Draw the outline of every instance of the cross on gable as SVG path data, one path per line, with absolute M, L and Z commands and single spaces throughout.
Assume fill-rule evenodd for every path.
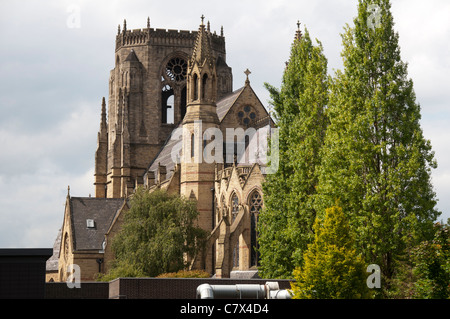
M 246 83 L 249 83 L 249 78 L 248 77 L 251 73 L 247 67 L 246 71 L 244 71 L 244 75 L 245 73 L 247 78 L 246 79 Z

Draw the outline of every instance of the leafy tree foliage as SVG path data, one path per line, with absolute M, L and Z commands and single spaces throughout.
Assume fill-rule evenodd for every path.
M 328 88 L 327 63 L 321 44 L 318 40 L 315 46 L 312 41 L 307 29 L 304 36 L 296 38 L 292 46 L 290 59 L 283 76 L 283 83 L 280 91 L 266 83 L 266 87 L 270 93 L 274 107 L 275 117 L 279 131 L 279 167 L 276 173 L 267 176 L 267 180 L 263 186 L 264 190 L 265 210 L 260 214 L 259 227 L 259 244 L 261 256 L 260 265 L 260 272 L 262 276 L 274 278 L 291 278 L 294 267 L 302 262 L 304 251 L 313 238 L 312 228 L 315 216 L 314 203 L 315 186 L 317 182 L 316 166 L 320 163 L 319 153 L 324 139 L 327 120 L 324 111 L 327 100 Z
M 206 233 L 195 225 L 198 214 L 195 203 L 177 195 L 172 195 L 162 190 L 156 190 L 150 193 L 139 187 L 131 199 L 130 208 L 126 213 L 121 231 L 114 237 L 112 245 L 116 258 L 110 273 L 102 279 L 109 280 L 118 276 L 139 277 L 153 277 L 163 273 L 177 272 L 187 267 L 187 257 L 192 257 L 202 249 L 203 242 L 206 237 Z
M 396 264 L 407 249 L 432 236 L 432 226 L 439 214 L 435 207 L 436 201 L 430 178 L 431 170 L 436 167 L 431 143 L 424 138 L 420 123 L 420 106 L 416 101 L 412 80 L 407 78 L 407 66 L 401 59 L 397 33 L 393 29 L 394 24 L 389 0 L 360 0 L 353 28 L 348 26 L 342 36 L 344 71 L 337 71 L 330 86 L 328 113 L 330 121 L 323 149 L 318 188 L 320 208 L 330 207 L 338 198 L 349 219 L 351 229 L 356 235 L 356 245 L 359 251 L 363 252 L 366 260 L 379 265 L 383 275 L 385 289 L 389 289 L 390 280 L 396 276 Z M 373 7 L 377 7 L 377 24 L 369 23 L 374 16 Z
M 366 282 L 367 275 L 363 259 L 359 256 L 354 247 L 354 242 L 347 219 L 341 208 L 336 206 L 326 210 L 326 215 L 324 221 L 317 217 L 314 226 L 315 234 L 315 238 L 313 243 L 309 245 L 304 257 L 305 261 L 303 266 L 298 268 L 294 272 L 296 282 L 292 283 L 292 289 L 295 299 L 347 299 L 368 298 L 370 295 Z

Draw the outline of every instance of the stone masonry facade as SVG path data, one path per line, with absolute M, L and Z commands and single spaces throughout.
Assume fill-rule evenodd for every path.
M 164 30 L 151 28 L 149 19 L 145 29 L 127 30 L 126 22 L 117 29 L 114 65 L 109 78 L 109 96 L 102 99 L 97 149 L 95 155 L 95 197 L 83 198 L 67 195 L 64 221 L 55 247 L 57 251 L 53 257 L 56 264 L 52 281 L 66 281 L 69 275 L 66 268 L 74 263 L 81 268 L 81 281 L 94 280 L 97 274 L 107 272 L 114 255 L 110 244 L 120 228 L 129 205 L 128 200 L 137 186 L 143 186 L 150 192 L 159 188 L 196 200 L 199 213 L 198 225 L 210 233 L 205 253 L 192 259 L 191 268 L 205 270 L 216 278 L 230 278 L 233 271 L 258 271 L 258 236 L 257 231 L 258 215 L 264 204 L 262 186 L 266 172 L 264 162 L 248 160 L 253 150 L 250 146 L 256 135 L 231 135 L 235 133 L 274 127 L 268 112 L 251 87 L 249 77 L 250 72 L 246 70 L 247 79 L 241 88 L 234 91 L 232 70 L 226 63 L 225 39 L 222 27 L 219 34 L 211 31 L 210 23 L 202 21 L 197 31 Z M 196 161 L 208 143 L 217 139 L 204 136 L 211 129 L 218 131 L 224 140 L 223 149 L 215 148 L 213 154 L 224 161 Z M 237 154 L 240 147 L 245 151 L 243 161 Z M 178 129 L 184 130 L 178 141 L 175 136 Z

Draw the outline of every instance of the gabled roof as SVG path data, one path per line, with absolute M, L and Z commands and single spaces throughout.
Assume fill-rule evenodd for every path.
M 133 49 L 132 49 L 129 54 L 125 60 L 126 61 L 135 62 L 139 62 L 139 60 L 136 55 Z
M 104 239 L 104 236 L 108 230 L 113 219 L 117 212 L 124 205 L 124 199 L 100 198 L 70 197 L 70 216 L 72 225 L 74 248 L 75 251 L 89 250 L 101 250 Z M 93 220 L 93 227 L 88 227 L 87 220 Z

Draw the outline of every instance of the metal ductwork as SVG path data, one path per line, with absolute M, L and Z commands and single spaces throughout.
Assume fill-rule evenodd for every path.
M 197 287 L 197 294 L 196 292 L 197 299 L 268 299 L 291 299 L 291 295 L 288 290 L 280 290 L 277 282 L 267 282 L 265 285 L 251 284 L 223 285 L 217 285 L 203 284 Z

